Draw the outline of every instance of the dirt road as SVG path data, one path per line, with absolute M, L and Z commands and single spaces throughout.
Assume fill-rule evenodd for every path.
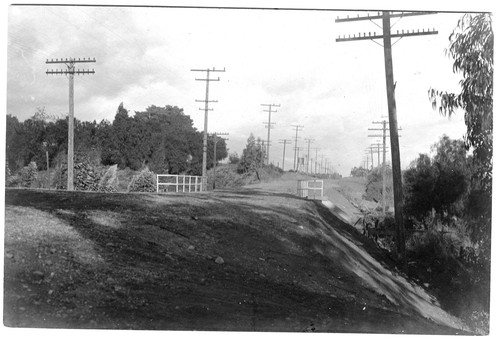
M 99 194 L 95 193 L 16 190 L 6 191 L 4 325 L 16 327 L 38 327 L 188 330 L 355 332 L 457 334 L 466 329 L 462 323 L 442 310 L 436 300 L 421 287 L 403 278 L 386 255 L 351 227 L 342 222 L 320 203 L 299 199 L 285 192 L 255 186 L 234 191 L 219 191 L 197 194 Z

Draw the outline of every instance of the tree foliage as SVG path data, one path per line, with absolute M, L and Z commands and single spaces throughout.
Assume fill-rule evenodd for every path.
M 441 114 L 451 116 L 459 107 L 465 111 L 465 121 L 467 128 L 467 132 L 465 144 L 468 149 L 472 147 L 474 160 L 476 164 L 475 176 L 481 184 L 481 190 L 491 195 L 492 187 L 493 122 L 493 34 L 491 16 L 487 13 L 480 14 L 466 14 L 460 19 L 456 28 L 449 37 L 450 43 L 448 54 L 454 59 L 453 72 L 462 74 L 463 78 L 460 82 L 461 90 L 459 94 L 433 89 L 429 89 L 429 97 L 434 108 L 438 107 Z
M 173 106 L 158 107 L 153 105 L 141 112 L 137 112 L 132 116 L 122 103 L 118 108 L 113 122 L 104 120 L 100 122 L 75 120 L 74 142 L 75 146 L 75 163 L 86 162 L 94 167 L 118 165 L 121 170 L 127 167 L 133 170 L 139 170 L 147 165 L 153 172 L 161 173 L 202 175 L 203 134 L 194 128 L 191 118 L 183 113 L 183 109 Z M 47 114 L 44 109 L 39 109 L 32 117 L 21 123 L 15 116 L 8 114 L 6 120 L 6 164 L 14 174 L 33 161 L 39 164 L 39 170 L 45 170 L 47 166 L 46 156 L 49 156 L 49 166 L 58 168 L 65 163 L 64 157 L 67 152 L 68 123 L 67 118 L 59 118 Z M 219 139 L 217 143 L 217 160 L 219 161 L 228 156 L 225 140 Z M 213 167 L 213 140 L 209 139 L 207 155 L 207 169 Z
M 423 219 L 433 208 L 438 214 L 452 213 L 461 216 L 465 214 L 465 206 L 464 201 L 470 188 L 470 180 L 472 169 L 470 160 L 468 160 L 465 144 L 463 140 L 451 140 L 448 136 L 444 136 L 433 147 L 435 153 L 432 159 L 427 154 L 420 154 L 418 158 L 411 163 L 409 168 L 403 174 L 405 194 L 405 214 L 412 216 L 418 219 Z
M 264 165 L 265 155 L 265 149 L 263 141 L 259 138 L 255 139 L 254 135 L 250 134 L 249 138 L 247 139 L 247 143 L 246 147 L 243 151 L 238 165 L 238 172 L 246 174 L 251 173 L 255 174 L 260 181 L 260 170 Z
M 146 167 L 138 175 L 134 175 L 128 187 L 128 192 L 155 192 L 157 188 L 156 187 L 156 175 Z
M 361 167 L 354 167 L 351 169 L 350 176 L 353 177 L 363 177 L 367 176 L 367 175 L 369 171 L 366 169 L 360 166 Z

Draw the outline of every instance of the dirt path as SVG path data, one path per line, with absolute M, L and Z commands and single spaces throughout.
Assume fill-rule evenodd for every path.
M 16 327 L 42 327 L 195 330 L 352 332 L 456 334 L 465 332 L 461 322 L 441 310 L 434 298 L 423 289 L 401 277 L 388 257 L 351 227 L 343 223 L 319 203 L 296 198 L 283 192 L 255 188 L 236 191 L 218 191 L 194 195 L 108 194 L 7 190 L 6 195 L 4 325 Z

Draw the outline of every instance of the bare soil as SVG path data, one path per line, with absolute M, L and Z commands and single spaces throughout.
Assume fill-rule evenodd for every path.
M 237 190 L 192 194 L 109 194 L 55 191 L 7 190 L 5 201 L 4 325 L 11 327 L 188 330 L 385 333 L 468 334 L 467 328 L 461 321 L 442 310 L 435 297 L 400 273 L 391 258 L 319 202 L 293 197 L 295 177 L 278 184 L 257 185 Z

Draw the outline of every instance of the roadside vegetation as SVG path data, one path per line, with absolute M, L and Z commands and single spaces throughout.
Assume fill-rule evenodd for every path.
M 444 301 L 443 306 L 452 313 L 458 315 L 482 334 L 488 331 L 490 302 L 491 230 L 492 191 L 493 117 L 493 34 L 490 14 L 466 14 L 458 23 L 457 27 L 450 37 L 450 46 L 446 52 L 454 59 L 453 71 L 463 75 L 460 93 L 451 93 L 431 88 L 428 93 L 432 106 L 442 114 L 451 118 L 458 112 L 464 113 L 467 132 L 463 140 L 453 140 L 445 135 L 432 147 L 432 155 L 420 154 L 403 173 L 405 227 L 407 235 L 406 247 L 409 261 L 409 275 L 429 284 Z M 384 224 L 392 224 L 390 215 L 385 215 L 378 210 L 366 214 L 364 221 L 369 231 L 365 233 L 380 242 L 377 233 L 384 233 Z M 366 198 L 376 200 L 380 194 L 378 168 L 371 172 L 362 168 L 353 168 L 353 175 L 367 178 Z

